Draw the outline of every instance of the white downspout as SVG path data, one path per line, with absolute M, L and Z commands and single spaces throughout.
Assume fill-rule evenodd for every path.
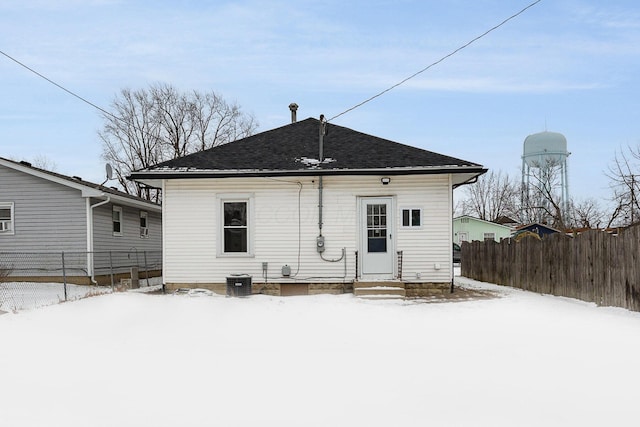
M 450 293 L 454 293 L 455 274 L 454 269 L 452 252 L 454 237 L 453 229 L 454 199 L 453 191 L 454 191 L 453 179 L 453 175 L 449 173 L 448 177 L 449 197 L 450 197 L 449 206 L 448 222 L 449 222 L 450 237 L 451 239 L 448 246 L 448 257 L 450 268 L 450 275 L 451 279 L 450 286 Z
M 87 229 L 87 272 L 90 277 L 91 282 L 95 285 L 97 285 L 94 275 L 94 258 L 93 254 L 94 248 L 93 221 L 93 211 L 96 207 L 101 206 L 110 202 L 110 196 L 106 196 L 106 200 L 104 200 L 93 205 L 90 204 L 90 197 L 86 198 Z M 104 198 L 104 192 L 102 196 Z
M 163 201 L 161 205 L 161 211 L 162 219 L 161 217 L 162 247 L 162 287 L 163 295 L 166 291 L 166 269 L 167 265 L 166 248 L 166 217 L 167 219 L 166 210 L 166 203 Z M 162 182 L 161 188 L 163 199 L 166 194 L 166 184 L 167 180 L 163 179 Z

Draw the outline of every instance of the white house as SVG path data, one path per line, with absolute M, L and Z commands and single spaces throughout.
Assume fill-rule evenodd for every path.
M 223 293 L 235 274 L 251 275 L 252 291 L 282 295 L 316 293 L 364 292 L 392 288 L 402 295 L 413 296 L 449 288 L 452 278 L 452 189 L 470 181 L 487 171 L 481 165 L 397 143 L 310 118 L 201 152 L 159 164 L 133 173 L 129 178 L 163 191 L 163 229 L 164 279 L 166 288 L 203 287 Z

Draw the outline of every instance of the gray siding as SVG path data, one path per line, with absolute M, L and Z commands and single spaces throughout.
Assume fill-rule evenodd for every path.
M 14 202 L 14 235 L 0 234 L 0 252 L 86 251 L 86 216 L 85 199 L 81 197 L 81 191 L 1 166 L 0 167 L 0 202 Z
M 138 208 L 125 206 L 117 203 L 108 203 L 94 209 L 94 252 L 111 251 L 161 251 L 162 237 L 161 215 L 160 213 Z M 122 236 L 114 236 L 112 229 L 112 211 L 114 205 L 122 208 L 123 217 L 122 222 Z M 144 238 L 140 237 L 140 228 L 139 224 L 141 211 L 147 211 L 147 223 L 149 230 L 148 237 Z M 92 200 L 93 205 L 101 200 Z
M 94 208 L 94 266 L 96 275 L 107 274 L 113 266 L 115 273 L 126 273 L 130 268 L 135 266 L 151 270 L 160 269 L 162 244 L 161 228 L 161 214 L 147 210 L 115 203 L 109 203 Z M 121 235 L 114 235 L 113 230 L 112 218 L 113 206 L 118 206 L 122 208 Z M 147 225 L 149 229 L 148 237 L 140 237 L 140 211 L 147 211 Z M 97 198 L 92 204 L 99 202 Z
M 87 275 L 90 269 L 86 268 L 92 257 L 88 256 L 87 215 L 87 199 L 79 189 L 0 165 L 0 203 L 14 203 L 13 234 L 0 233 L 0 253 L 7 252 L 18 256 L 22 253 L 56 253 L 65 252 L 69 275 Z M 135 207 L 117 203 L 123 209 L 122 236 L 114 236 L 112 230 L 112 202 L 93 208 L 93 243 L 95 274 L 106 274 L 110 265 L 121 266 L 120 270 L 127 271 L 129 266 L 147 266 L 151 269 L 159 269 L 161 264 L 162 236 L 161 211 Z M 17 258 L 22 262 L 30 262 L 25 268 L 37 271 L 39 275 L 61 275 L 60 269 L 46 269 L 47 256 L 24 256 Z M 140 237 L 140 211 L 147 212 L 148 237 Z M 103 202 L 103 198 L 90 198 L 91 205 Z M 145 258 L 144 251 L 155 251 Z M 56 265 L 61 261 L 51 254 Z M 110 257 L 110 251 L 115 253 Z

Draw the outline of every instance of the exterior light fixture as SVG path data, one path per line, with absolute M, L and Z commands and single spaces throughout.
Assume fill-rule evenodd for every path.
M 381 183 L 384 185 L 388 185 L 390 182 L 391 181 L 389 177 L 385 177 L 381 178 Z

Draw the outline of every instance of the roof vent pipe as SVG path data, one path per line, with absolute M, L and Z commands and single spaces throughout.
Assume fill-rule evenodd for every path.
M 291 103 L 289 106 L 289 108 L 291 112 L 291 123 L 296 123 L 297 121 L 297 117 L 296 113 L 298 108 L 298 105 L 295 103 Z

